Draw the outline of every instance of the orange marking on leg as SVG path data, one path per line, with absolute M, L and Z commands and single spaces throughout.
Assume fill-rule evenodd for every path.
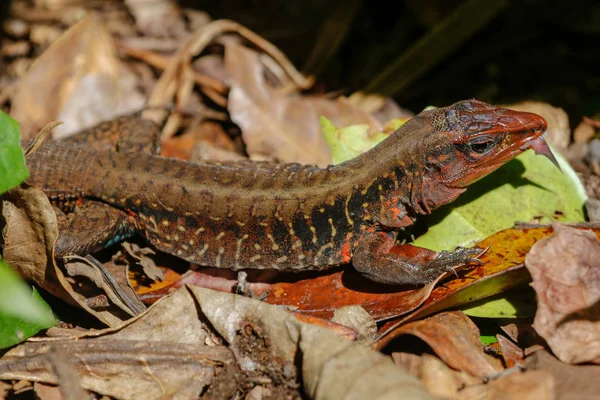
M 350 241 L 353 235 L 352 233 L 348 233 L 346 236 L 342 249 L 342 259 L 343 263 L 348 263 L 351 259 L 351 250 Z

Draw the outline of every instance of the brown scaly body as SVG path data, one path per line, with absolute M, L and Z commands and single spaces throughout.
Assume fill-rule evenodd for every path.
M 472 100 L 456 103 L 451 106 L 421 113 L 376 147 L 350 161 L 326 168 L 296 164 L 204 163 L 190 163 L 149 154 L 94 150 L 67 143 L 47 142 L 26 158 L 32 175 L 29 182 L 40 187 L 53 199 L 61 199 L 63 203 L 75 198 L 85 199 L 83 206 L 59 220 L 63 226 L 57 247 L 58 255 L 71 251 L 82 253 L 94 252 L 130 233 L 139 232 L 156 248 L 198 264 L 232 269 L 267 268 L 282 270 L 304 270 L 321 269 L 352 261 L 355 267 L 372 279 L 387 283 L 426 283 L 446 269 L 469 262 L 479 250 L 460 250 L 425 265 L 389 252 L 398 231 L 412 224 L 415 218 L 455 199 L 473 181 L 485 175 L 528 148 L 552 157 L 541 136 L 547 127 L 545 121 L 537 115 L 503 109 Z M 92 224 L 101 225 L 101 232 L 93 232 Z

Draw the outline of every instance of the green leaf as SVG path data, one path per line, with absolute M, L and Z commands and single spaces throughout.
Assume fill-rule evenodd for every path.
M 536 308 L 536 300 L 535 293 L 530 286 L 526 286 L 490 297 L 471 303 L 464 307 L 458 308 L 464 313 L 472 317 L 487 318 L 530 318 L 535 316 Z
M 324 136 L 331 150 L 334 165 L 353 158 L 362 153 L 367 151 L 389 136 L 389 133 L 379 132 L 371 136 L 368 135 L 368 125 L 364 124 L 351 125 L 343 128 L 336 128 L 333 123 L 325 117 L 321 116 L 320 121 Z M 392 129 L 390 132 L 400 127 L 406 120 L 397 119 L 388 123 Z
M 513 226 L 516 221 L 528 222 L 535 218 L 540 218 L 540 222 L 550 222 L 551 218 L 560 222 L 577 222 L 584 221 L 584 204 L 587 198 L 585 190 L 579 179 L 568 163 L 557 151 L 553 150 L 562 170 L 558 170 L 547 158 L 535 154 L 531 149 L 527 151 L 469 187 L 457 200 L 434 211 L 426 220 L 428 231 L 414 241 L 413 245 L 427 248 L 434 251 L 453 250 L 458 246 L 469 247 L 495 233 Z
M 0 194 L 19 184 L 29 177 L 29 173 L 25 163 L 25 158 L 20 143 L 20 138 L 19 125 L 16 121 L 0 110 Z
M 480 337 L 480 341 L 483 346 L 486 346 L 494 344 L 498 341 L 496 337 L 491 335 L 481 335 Z
M 32 336 L 41 330 L 54 326 L 55 322 L 51 309 L 44 301 L 36 290 L 32 290 L 28 285 L 24 283 L 20 277 L 0 259 L 0 311 L 0 348 L 6 348 L 14 345 Z

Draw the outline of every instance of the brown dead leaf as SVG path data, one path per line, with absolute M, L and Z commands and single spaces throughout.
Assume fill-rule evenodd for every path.
M 129 242 L 123 242 L 122 247 L 127 255 L 133 259 L 135 263 L 139 264 L 142 268 L 146 276 L 153 281 L 164 279 L 163 271 L 157 267 L 155 260 L 150 256 L 156 254 L 154 250 L 148 247 L 140 247 L 137 243 Z
M 62 386 L 63 381 L 58 379 L 45 361 L 50 358 L 49 351 L 53 351 L 68 354 L 68 358 L 73 367 L 81 377 L 81 384 L 85 389 L 115 398 L 124 399 L 159 399 L 167 397 L 196 398 L 205 391 L 209 385 L 214 385 L 216 390 L 227 389 L 221 398 L 227 398 L 235 392 L 237 384 L 233 377 L 236 373 L 235 362 L 229 351 L 224 347 L 129 340 L 99 339 L 79 339 L 75 341 L 69 340 L 54 341 L 46 343 L 27 343 L 11 350 L 0 359 L 0 379 L 20 379 L 38 381 Z M 151 370 L 151 378 L 147 375 Z
M 427 343 L 441 359 L 454 369 L 467 372 L 474 376 L 482 378 L 489 378 L 503 369 L 497 361 L 484 353 L 479 338 L 479 330 L 471 320 L 460 311 L 452 312 L 445 312 L 423 320 L 409 323 L 399 329 L 399 334 L 410 334 L 416 336 Z
M 546 341 L 556 356 L 562 361 L 568 363 L 576 363 L 589 362 L 600 363 L 600 243 L 595 233 L 554 223 L 554 235 L 537 242 L 526 257 L 526 265 L 533 279 L 532 286 L 537 293 L 538 305 L 533 327 Z
M 312 325 L 303 324 L 294 317 L 277 307 L 258 301 L 245 298 L 237 299 L 232 295 L 199 288 L 190 288 L 204 313 L 211 323 L 228 342 L 238 358 L 243 355 L 249 363 L 256 357 L 261 355 L 262 351 L 247 352 L 244 338 L 239 329 L 250 322 L 268 339 L 270 357 L 274 356 L 292 365 L 299 351 L 304 390 L 312 399 L 327 399 L 396 398 L 400 396 L 413 399 L 432 398 L 417 380 L 405 374 L 387 357 L 364 346 L 353 343 L 325 329 Z
M 577 125 L 573 131 L 573 139 L 575 143 L 587 143 L 595 135 L 596 127 L 589 123 L 588 120 L 584 119 Z
M 304 390 L 313 399 L 396 398 L 401 395 L 416 399 L 433 399 L 417 380 L 408 376 L 395 366 L 389 357 L 346 339 L 325 328 L 303 323 L 278 307 L 244 297 L 198 288 L 183 288 L 156 303 L 143 314 L 124 323 L 117 328 L 73 334 L 70 338 L 36 338 L 13 349 L 0 358 L 0 379 L 25 379 L 57 384 L 54 376 L 42 361 L 51 347 L 65 352 L 80 375 L 82 387 L 95 392 L 124 399 L 135 398 L 153 399 L 179 395 L 183 398 L 198 396 L 201 389 L 209 388 L 205 398 L 230 398 L 236 388 L 251 387 L 259 383 L 275 397 L 294 394 L 298 383 L 303 384 Z M 139 369 L 140 363 L 152 372 L 152 379 L 148 379 L 147 371 Z M 222 346 L 222 338 L 228 343 L 229 350 Z M 218 387 L 222 392 L 210 393 Z
M 461 388 L 465 386 L 464 374 L 454 370 L 438 358 L 429 354 L 423 354 L 418 374 L 421 380 L 430 392 L 440 398 L 455 398 Z
M 555 383 L 552 375 L 545 371 L 532 371 L 523 373 L 516 372 L 507 374 L 486 384 L 470 386 L 459 392 L 459 400 L 510 400 L 514 399 L 525 400 L 553 400 L 556 398 L 555 393 Z
M 563 363 L 545 350 L 541 350 L 534 353 L 526 359 L 526 364 L 525 369 L 533 371 L 539 371 L 549 373 L 552 375 L 555 382 L 555 398 L 558 400 L 586 400 L 597 399 L 600 392 L 600 380 L 597 379 L 600 375 L 600 366 L 594 365 L 572 365 Z
M 96 14 L 91 13 L 82 20 L 74 25 L 49 47 L 33 64 L 21 81 L 13 100 L 10 115 L 21 124 L 22 137 L 29 138 L 36 134 L 42 127 L 51 121 L 61 120 L 65 123 L 54 131 L 55 137 L 62 137 L 105 120 L 140 109 L 144 104 L 144 98 L 135 87 L 136 81 L 121 64 L 111 37 Z M 75 62 L 64 62 L 69 59 Z
M 125 0 L 126 5 L 132 14 L 136 22 L 137 27 L 144 35 L 152 37 L 166 37 L 173 36 L 177 37 L 186 35 L 186 29 L 181 15 L 181 11 L 176 2 L 169 0 L 154 0 L 150 2 L 146 0 Z
M 523 350 L 518 346 L 503 335 L 497 333 L 496 337 L 501 348 L 504 361 L 507 368 L 510 368 L 514 366 L 519 366 L 523 364 L 524 356 Z
M 420 306 L 429 296 L 438 280 L 422 287 L 400 290 L 396 287 L 391 287 L 371 281 L 350 267 L 347 271 L 324 274 L 310 274 L 308 279 L 298 278 L 287 281 L 284 275 L 280 281 L 272 284 L 265 302 L 287 307 L 296 311 L 326 318 L 331 318 L 336 309 L 346 306 L 355 305 L 360 305 L 376 320 L 380 320 L 390 316 L 405 314 Z
M 331 321 L 353 329 L 359 333 L 358 340 L 362 342 L 369 343 L 375 335 L 377 331 L 377 326 L 375 321 L 369 313 L 363 308 L 359 306 L 345 306 L 347 307 L 342 307 L 336 310 L 331 320 Z
M 394 362 L 397 366 L 402 368 L 406 372 L 410 375 L 418 378 L 419 376 L 420 366 L 422 365 L 422 361 L 423 357 L 419 355 L 413 353 L 407 352 L 393 352 L 391 355 Z
M 58 233 L 55 213 L 47 197 L 40 189 L 24 184 L 2 195 L 2 216 L 5 222 L 2 237 L 4 244 L 3 258 L 25 279 L 34 283 L 65 302 L 82 308 L 110 327 L 122 320 L 107 310 L 94 310 L 87 305 L 87 298 L 76 291 L 64 274 L 54 261 L 53 251 Z
M 158 399 L 178 395 L 182 398 L 196 398 L 209 385 L 214 385 L 213 398 L 229 398 L 236 389 L 239 382 L 236 376 L 238 369 L 230 351 L 224 347 L 220 338 L 200 319 L 196 303 L 188 291 L 184 288 L 154 305 L 143 314 L 129 320 L 114 328 L 94 331 L 72 331 L 70 337 L 52 338 L 37 338 L 13 349 L 0 359 L 0 379 L 25 379 L 57 384 L 54 374 L 48 373 L 46 363 L 35 363 L 47 356 L 48 350 L 54 348 L 67 354 L 80 376 L 82 385 L 85 389 L 117 398 L 130 399 Z M 148 379 L 148 371 L 152 371 L 152 377 Z M 143 364 L 147 370 L 138 367 Z M 52 328 L 47 333 L 52 336 Z
M 260 54 L 255 51 L 236 43 L 228 42 L 225 46 L 225 66 L 231 86 L 228 107 L 232 120 L 241 128 L 247 151 L 252 159 L 272 159 L 285 162 L 297 162 L 305 164 L 315 164 L 323 167 L 331 164 L 331 153 L 323 136 L 319 118 L 324 115 L 337 126 L 345 126 L 355 124 L 367 124 L 373 130 L 380 130 L 381 126 L 376 120 L 342 98 L 331 100 L 317 97 L 301 96 L 297 91 L 287 89 L 285 82 L 276 86 L 267 80 L 265 67 L 261 62 Z

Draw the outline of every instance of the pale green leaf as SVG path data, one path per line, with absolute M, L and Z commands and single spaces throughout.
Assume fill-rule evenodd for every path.
M 461 307 L 460 310 L 471 317 L 488 318 L 530 318 L 534 316 L 536 311 L 536 305 L 535 292 L 529 287 L 512 290 L 507 293 L 503 293 L 471 303 L 464 307 Z
M 336 128 L 331 121 L 322 116 L 320 119 L 323 134 L 331 150 L 333 162 L 333 164 L 337 164 L 353 158 L 362 153 L 367 151 L 388 137 L 389 133 L 379 132 L 371 136 L 368 135 L 368 125 L 364 124 L 353 125 L 341 128 Z M 398 119 L 389 124 L 396 129 L 401 126 L 405 121 Z

